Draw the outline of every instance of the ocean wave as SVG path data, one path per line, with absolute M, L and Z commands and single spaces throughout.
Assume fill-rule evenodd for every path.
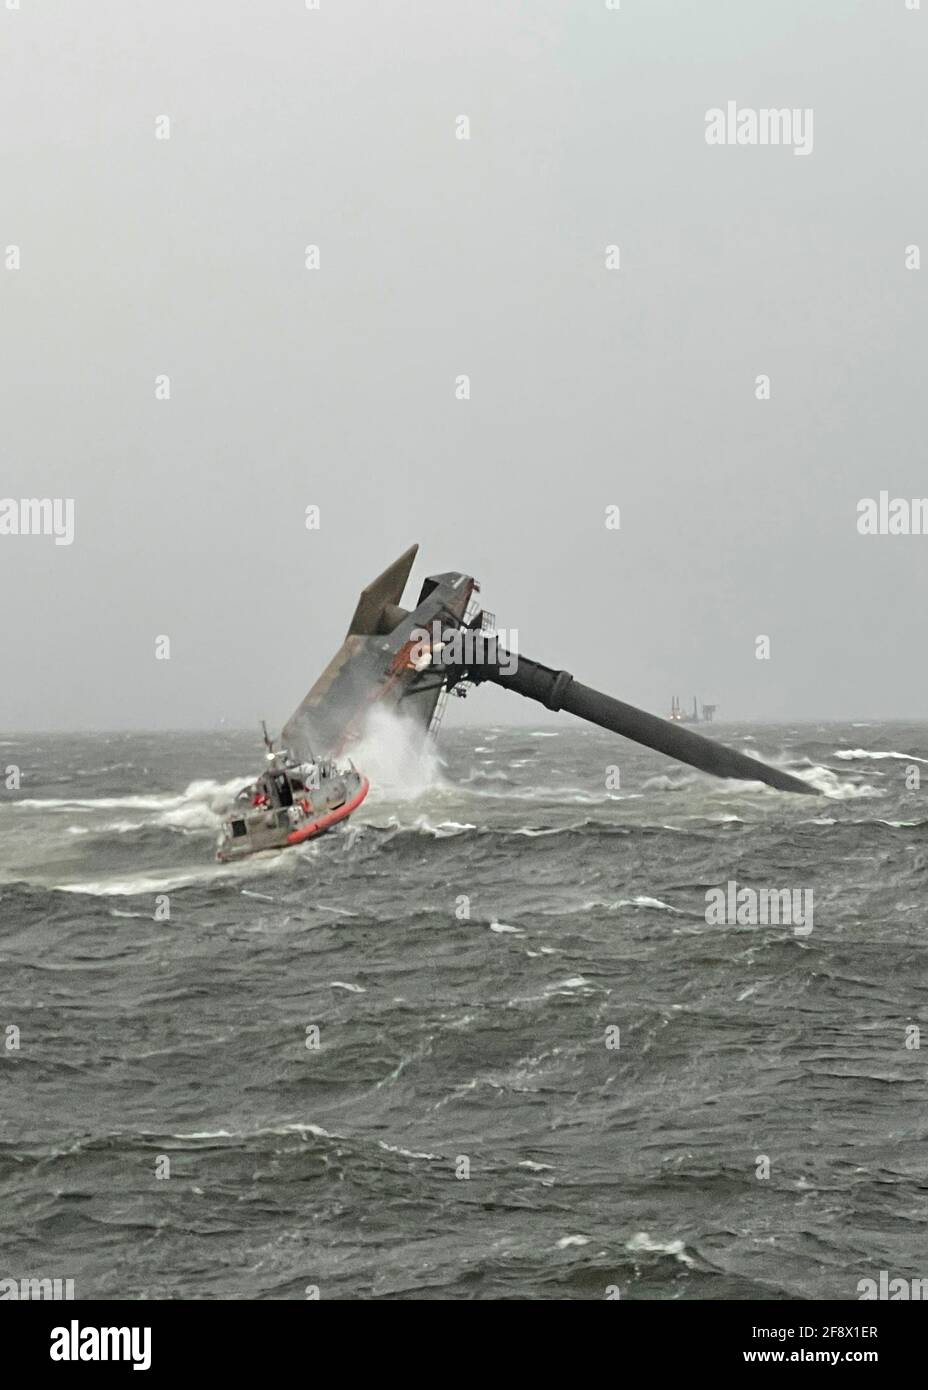
M 214 861 L 189 869 L 166 870 L 156 875 L 144 875 L 132 878 L 119 877 L 68 882 L 50 885 L 52 891 L 103 897 L 152 895 L 194 886 L 231 881 L 264 873 L 278 872 L 312 852 L 312 847 L 308 845 L 284 850 L 265 851 L 235 863 L 219 864 Z
M 395 815 L 391 815 L 383 825 L 369 819 L 365 822 L 363 828 L 391 838 L 397 835 L 401 836 L 405 835 L 424 836 L 436 839 L 454 838 L 481 829 L 476 824 L 469 822 L 443 821 L 434 823 L 425 815 L 418 816 L 410 823 L 404 823 Z
M 123 835 L 146 830 L 150 827 L 151 822 L 122 820 L 108 822 L 101 825 L 72 825 L 67 827 L 67 834 L 74 836 L 92 836 L 103 837 L 114 834 Z
M 192 808 L 208 807 L 217 812 L 227 808 L 239 791 L 251 782 L 251 776 L 220 783 L 210 779 L 195 780 L 181 793 L 164 792 L 146 795 L 132 794 L 121 796 L 58 798 L 28 798 L 4 802 L 4 806 L 17 810 L 38 810 L 43 812 L 72 811 L 138 810 L 158 813 L 162 818 L 177 814 L 181 815 Z
M 591 899 L 572 909 L 566 908 L 550 909 L 556 915 L 571 911 L 591 911 L 595 909 L 602 909 L 608 911 L 615 911 L 625 907 L 640 907 L 673 913 L 679 915 L 688 915 L 681 909 L 675 907 L 659 898 L 646 895 L 639 895 L 631 898 L 620 898 L 614 901 L 610 901 L 602 899 Z
M 763 794 L 773 797 L 779 794 L 775 789 L 760 781 L 736 779 L 717 779 L 696 770 L 673 773 L 657 774 L 650 777 L 642 784 L 645 792 L 684 792 L 695 788 L 715 796 L 731 796 Z
M 545 987 L 545 995 L 569 994 L 575 991 L 586 993 L 592 992 L 596 988 L 584 977 L 578 975 Z
M 812 777 L 807 778 L 818 791 L 831 800 L 838 801 L 853 800 L 863 798 L 880 798 L 886 795 L 885 791 L 868 783 L 857 783 L 841 780 L 831 769 L 819 768 Z
M 153 1131 L 142 1129 L 112 1130 L 97 1134 L 82 1135 L 66 1143 L 55 1146 L 34 1146 L 0 1141 L 0 1153 L 37 1158 L 45 1162 L 69 1158 L 91 1152 L 130 1149 L 136 1147 L 159 1148 L 177 1144 L 227 1145 L 232 1147 L 247 1143 L 259 1142 L 267 1138 L 286 1138 L 297 1134 L 302 1140 L 308 1137 L 337 1140 L 343 1137 L 313 1123 L 292 1122 L 273 1125 L 258 1126 L 249 1130 L 207 1129 L 189 1132 Z
M 878 817 L 854 818 L 843 818 L 839 820 L 831 817 L 820 817 L 798 822 L 803 825 L 816 825 L 824 827 L 838 827 L 843 830 L 864 827 L 872 828 L 882 827 L 894 830 L 905 829 L 917 829 L 928 825 L 928 820 L 923 819 L 907 820 L 897 820 Z
M 832 755 L 844 761 L 881 760 L 896 760 L 928 764 L 928 759 L 912 754 L 893 751 L 880 751 L 857 748 L 836 750 Z
M 661 1241 L 653 1239 L 648 1232 L 641 1231 L 635 1234 L 625 1243 L 625 1249 L 631 1253 L 652 1253 L 671 1256 L 689 1267 L 695 1267 L 695 1260 L 687 1253 L 685 1245 L 682 1239 L 673 1239 L 666 1241 Z
M 694 824 L 687 826 L 671 826 L 657 822 L 613 821 L 590 817 L 559 825 L 527 824 L 513 826 L 488 823 L 479 824 L 451 822 L 432 824 L 426 817 L 421 817 L 411 824 L 403 824 L 394 818 L 386 825 L 367 824 L 363 829 L 381 838 L 383 849 L 388 852 L 401 852 L 424 837 L 433 840 L 458 839 L 487 839 L 505 841 L 518 838 L 537 839 L 568 837 L 619 839 L 643 837 L 658 837 L 666 832 L 703 838 L 716 827 L 720 829 L 736 822 L 748 824 L 738 817 L 696 817 L 691 818 Z
M 392 1145 L 378 1139 L 378 1146 L 386 1152 L 394 1154 L 411 1159 L 435 1161 L 440 1160 L 442 1156 L 428 1152 L 422 1151 L 412 1151 L 397 1145 Z
M 478 780 L 509 782 L 509 788 L 505 791 L 493 791 L 476 787 L 469 777 L 458 785 L 468 785 L 470 796 L 491 800 L 588 805 L 608 805 L 641 798 L 642 793 L 618 792 L 593 792 L 589 788 L 573 786 L 559 788 L 552 786 L 530 787 L 518 787 L 502 774 L 494 774 Z

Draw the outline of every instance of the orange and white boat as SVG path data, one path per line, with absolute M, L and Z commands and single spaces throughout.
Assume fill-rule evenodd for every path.
M 268 750 L 268 766 L 262 775 L 239 792 L 230 815 L 224 822 L 216 857 L 223 862 L 240 859 L 251 854 L 293 846 L 318 837 L 345 820 L 361 805 L 369 791 L 369 781 L 350 762 L 340 763 L 330 758 L 316 758 L 303 762 L 292 760 L 286 752 Z

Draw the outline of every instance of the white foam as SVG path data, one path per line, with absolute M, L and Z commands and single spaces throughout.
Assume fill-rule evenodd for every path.
M 432 1153 L 421 1151 L 411 1151 L 401 1147 L 388 1144 L 383 1141 L 378 1141 L 379 1147 L 387 1152 L 394 1153 L 401 1156 L 413 1159 L 428 1160 L 437 1160 L 440 1156 Z
M 312 846 L 300 846 L 286 851 L 268 851 L 250 856 L 245 860 L 230 864 L 208 864 L 192 870 L 168 872 L 159 877 L 141 877 L 129 879 L 107 879 L 76 882 L 52 885 L 55 891 L 98 896 L 119 896 L 150 895 L 203 883 L 254 875 L 260 872 L 279 872 L 290 861 L 298 860 L 304 852 L 311 852 Z
M 683 910 L 675 907 L 657 898 L 645 895 L 639 895 L 632 898 L 621 898 L 613 902 L 597 899 L 585 901 L 579 908 L 573 907 L 559 906 L 544 915 L 567 913 L 575 911 L 588 911 L 598 908 L 611 911 L 630 906 L 650 908 L 682 915 L 686 915 Z
M 208 778 L 192 781 L 183 792 L 91 798 L 29 798 L 8 803 L 11 807 L 19 809 L 36 809 L 44 811 L 71 810 L 93 811 L 126 809 L 157 812 L 164 816 L 173 811 L 181 812 L 195 803 L 217 809 L 228 804 L 250 779 L 241 777 L 222 783 Z
M 834 756 L 840 759 L 848 761 L 857 760 L 884 760 L 888 759 L 928 764 L 928 759 L 907 753 L 892 751 L 877 751 L 858 748 L 859 749 L 836 750 Z
M 583 976 L 574 976 L 556 985 L 550 986 L 545 993 L 561 992 L 567 990 L 579 989 L 587 986 L 589 982 Z
M 674 912 L 679 912 L 680 910 L 665 902 L 663 900 L 645 895 L 639 895 L 630 900 L 620 900 L 620 905 L 631 905 L 649 907 Z
M 691 1268 L 694 1264 L 694 1260 L 686 1253 L 684 1242 L 679 1239 L 663 1242 L 655 1240 L 646 1232 L 638 1232 L 625 1245 L 626 1250 L 634 1253 L 645 1252 L 671 1255 Z
M 245 1133 L 225 1130 L 191 1132 L 171 1134 L 170 1138 L 178 1140 L 245 1139 L 258 1138 L 267 1135 L 285 1136 L 295 1132 L 302 1137 L 308 1135 L 324 1138 L 338 1138 L 320 1125 L 300 1123 L 292 1123 L 279 1126 L 262 1127 Z

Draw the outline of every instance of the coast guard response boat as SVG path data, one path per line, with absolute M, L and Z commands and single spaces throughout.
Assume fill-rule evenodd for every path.
M 316 838 L 347 818 L 361 805 L 369 791 L 369 780 L 360 774 L 350 761 L 342 764 L 330 758 L 295 759 L 285 750 L 275 750 L 264 730 L 268 765 L 261 776 L 238 793 L 231 813 L 224 823 L 216 858 L 223 862 L 236 860 L 261 851 L 285 848 Z

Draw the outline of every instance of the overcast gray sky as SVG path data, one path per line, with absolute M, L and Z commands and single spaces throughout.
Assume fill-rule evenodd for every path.
M 623 0 L 617 12 L 598 0 L 320 0 L 116 0 L 0 0 L 0 256 L 18 246 L 20 269 L 0 268 L 0 497 L 75 498 L 75 542 L 0 534 L 0 728 L 191 727 L 283 721 L 342 638 L 360 587 L 414 539 L 422 545 L 415 576 L 452 568 L 476 573 L 486 602 L 529 655 L 661 713 L 674 693 L 716 701 L 727 717 L 923 715 L 928 681 L 925 599 L 928 536 L 859 536 L 856 503 L 866 496 L 928 496 L 924 377 L 927 270 L 906 270 L 906 246 L 928 247 L 926 173 L 928 15 L 899 0 Z M 813 109 L 814 148 L 707 145 L 706 111 L 727 105 Z M 538 719 L 532 707 L 500 691 L 480 691 L 470 717 Z M 757 635 L 771 637 L 772 660 L 755 659 Z M 171 637 L 171 660 L 154 660 L 159 634 Z M 158 375 L 170 376 L 171 400 L 155 399 Z M 758 375 L 770 375 L 771 399 L 755 399 Z M 304 527 L 309 504 L 321 507 L 321 529 Z M 455 399 L 458 375 L 470 376 L 471 399 Z M 620 530 L 604 526 L 609 504 L 621 507 Z M 620 270 L 606 269 L 606 246 L 620 247 Z M 308 244 L 320 247 L 320 269 L 305 268 Z M 170 140 L 154 138 L 160 115 L 170 116 Z

